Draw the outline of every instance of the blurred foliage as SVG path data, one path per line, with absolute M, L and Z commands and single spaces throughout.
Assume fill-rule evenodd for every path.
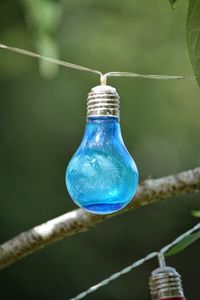
M 60 3 L 56 0 L 23 0 L 22 3 L 24 10 L 27 27 L 32 37 L 33 43 L 37 51 L 42 55 L 57 58 L 59 57 L 59 48 L 57 43 L 56 34 L 57 28 L 59 24 L 61 17 L 61 8 Z M 50 64 L 44 61 L 39 61 L 40 70 L 42 77 L 49 78 L 53 77 L 57 74 L 58 70 L 58 66 Z
M 199 85 L 200 87 L 200 4 L 198 0 L 189 0 L 189 5 L 187 19 L 187 24 L 186 28 L 187 36 L 187 40 L 189 52 L 195 75 Z
M 173 9 L 175 9 L 175 3 L 178 1 L 176 0 L 169 0 L 170 3 Z
M 192 211 L 192 215 L 195 217 L 196 217 L 200 218 L 200 210 L 194 210 L 196 211 Z
M 91 74 L 63 68 L 51 79 L 47 80 L 38 73 L 37 60 L 2 50 L 0 55 L 1 106 L 0 115 L 0 167 L 1 188 L 0 193 L 0 243 L 18 233 L 76 207 L 67 194 L 64 182 L 64 177 L 66 166 L 74 152 L 79 145 L 84 131 L 86 104 L 86 96 L 92 87 L 99 84 L 98 76 Z M 187 2 L 178 0 L 175 12 L 171 10 L 168 1 L 88 0 L 39 1 L 22 1 L 0 0 L 0 24 L 1 42 L 9 45 L 31 50 L 47 44 L 46 37 L 52 39 L 54 45 L 58 50 L 58 56 L 67 61 L 106 71 L 129 71 L 150 74 L 192 74 L 185 39 L 185 25 Z M 199 195 L 195 194 L 175 198 L 140 209 L 107 221 L 88 232 L 64 240 L 25 259 L 2 272 L 0 283 L 2 298 L 8 299 L 33 300 L 66 300 L 86 288 L 148 253 L 161 247 L 192 226 L 195 221 L 189 212 L 194 209 L 199 210 Z M 121 122 L 123 136 L 128 149 L 133 155 L 139 169 L 141 180 L 149 176 L 160 177 L 198 166 L 200 159 L 200 138 L 199 124 L 200 114 L 199 91 L 195 81 L 152 81 L 127 78 L 109 78 L 109 84 L 115 86 L 121 97 Z M 158 265 L 152 261 L 89 297 L 93 299 L 134 299 L 141 300 L 149 298 L 147 281 L 150 273 Z M 186 292 L 194 300 L 199 300 L 198 288 L 200 272 L 196 262 L 199 251 L 199 242 L 178 255 L 168 258 L 169 264 L 174 265 L 182 275 Z M 55 16 L 43 7 L 56 4 Z M 50 55 L 48 46 L 43 54 Z M 31 4 L 35 12 L 30 12 Z M 48 30 L 43 28 L 48 24 Z
M 184 250 L 189 246 L 195 242 L 200 238 L 200 231 L 197 232 L 192 234 L 186 237 L 173 247 L 168 251 L 166 252 L 166 256 L 171 256 L 176 254 L 179 253 Z

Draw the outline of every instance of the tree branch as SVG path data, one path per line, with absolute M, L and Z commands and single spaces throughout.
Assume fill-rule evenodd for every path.
M 0 269 L 3 269 L 30 254 L 41 249 L 46 246 L 59 240 L 65 237 L 89 230 L 94 226 L 104 220 L 133 209 L 167 198 L 178 195 L 200 191 L 200 167 L 190 170 L 158 179 L 148 179 L 141 183 L 134 199 L 126 208 L 114 214 L 108 215 L 97 215 L 91 214 L 82 209 L 77 209 L 60 216 L 44 223 L 18 235 L 0 246 Z

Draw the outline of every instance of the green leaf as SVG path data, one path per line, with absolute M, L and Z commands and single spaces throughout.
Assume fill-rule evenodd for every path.
M 190 57 L 194 72 L 195 75 L 199 86 L 200 86 L 200 1 L 198 0 L 189 0 L 189 5 L 187 17 L 186 30 L 188 48 Z
M 194 211 L 196 210 L 192 211 L 192 216 L 200 218 L 200 210 L 198 210 Z
M 177 0 L 169 0 L 169 1 L 171 5 L 172 9 L 175 9 L 175 2 L 176 4 Z
M 200 231 L 199 231 L 195 233 L 189 236 L 188 236 L 178 243 L 178 244 L 173 247 L 168 251 L 167 251 L 165 255 L 167 256 L 171 256 L 176 254 L 182 251 L 190 245 L 200 238 Z

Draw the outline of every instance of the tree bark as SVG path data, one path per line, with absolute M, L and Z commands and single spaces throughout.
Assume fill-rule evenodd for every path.
M 200 191 L 200 167 L 197 168 L 158 179 L 147 179 L 140 184 L 136 195 L 129 205 L 124 209 L 114 214 L 106 215 L 95 215 L 88 212 L 83 209 L 77 209 L 60 216 L 35 227 L 18 235 L 0 246 L 0 269 L 3 269 L 26 256 L 31 254 L 56 241 L 75 234 L 89 230 L 97 224 L 105 220 L 117 215 L 139 207 L 153 203 L 163 199 L 170 198 L 177 195 L 196 192 Z

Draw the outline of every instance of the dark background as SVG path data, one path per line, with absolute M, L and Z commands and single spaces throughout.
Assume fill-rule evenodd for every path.
M 84 132 L 86 108 L 86 96 L 92 87 L 99 84 L 98 77 L 92 74 L 53 66 L 45 63 L 40 64 L 34 59 L 0 49 L 0 85 L 1 89 L 0 132 L 0 239 L 2 243 L 17 234 L 45 221 L 76 208 L 67 193 L 64 182 L 65 170 L 70 158 L 79 145 Z M 70 0 L 58 1 L 26 0 L 22 1 L 0 0 L 0 39 L 2 43 L 34 51 L 104 71 L 129 71 L 150 74 L 192 74 L 185 39 L 185 25 L 187 1 L 179 1 L 175 12 L 171 10 L 167 0 L 157 1 L 123 0 Z M 85 233 L 68 238 L 24 259 L 0 273 L 0 291 L 2 299 L 39 300 L 66 300 L 150 252 L 158 249 L 195 224 L 198 220 L 191 216 L 191 211 L 199 208 L 199 194 L 173 198 L 114 218 Z M 160 177 L 195 167 L 199 164 L 200 135 L 199 130 L 200 107 L 198 86 L 195 81 L 155 81 L 125 78 L 111 78 L 108 83 L 116 87 L 121 97 L 121 123 L 123 136 L 128 149 L 133 154 L 140 172 L 140 179 Z M 88 299 L 149 299 L 148 278 L 151 271 L 157 267 L 157 262 L 153 260 L 88 297 Z M 199 281 L 200 276 L 199 257 L 200 246 L 198 242 L 180 254 L 168 259 L 168 263 L 176 268 L 182 275 L 187 299 L 200 300 Z

